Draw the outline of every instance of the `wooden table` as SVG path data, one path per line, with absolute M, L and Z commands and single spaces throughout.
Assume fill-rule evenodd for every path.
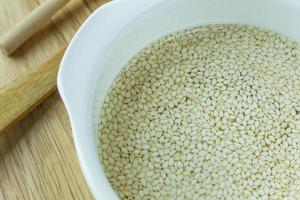
M 57 92 L 56 92 L 14 128 L 8 131 L 5 135 L 0 137 L 0 199 L 14 200 L 17 199 L 23 200 L 32 199 L 37 200 L 48 199 L 52 200 L 57 199 L 61 200 L 78 199 L 92 199 L 92 196 L 86 184 L 81 172 L 75 152 L 71 134 L 70 126 L 65 108 Z M 54 54 L 69 42 L 74 34 L 82 23 L 92 11 L 101 5 L 109 1 L 107 0 L 73 0 L 56 15 L 50 22 L 46 24 L 45 28 L 28 41 L 16 53 L 7 58 L 3 53 L 0 53 L 0 87 L 4 86 L 33 66 L 40 63 L 50 56 Z M 40 4 L 44 0 L 0 0 L 0 36 L 23 17 Z

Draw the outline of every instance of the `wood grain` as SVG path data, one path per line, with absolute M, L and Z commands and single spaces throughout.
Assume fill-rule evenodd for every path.
M 53 93 L 56 88 L 57 72 L 58 74 L 59 65 L 66 49 L 64 48 L 56 54 L 40 65 L 31 69 L 26 73 L 18 78 L 7 86 L 0 90 L 0 100 L 1 104 L 0 111 L 0 134 L 5 132 L 5 131 L 13 126 L 45 100 L 49 95 Z
M 0 136 L 0 199 L 9 200 L 45 200 L 67 200 L 78 199 L 91 200 L 92 196 L 86 184 L 81 172 L 78 162 L 73 144 L 70 127 L 66 111 L 57 91 L 15 127 L 7 132 L 7 134 Z M 36 66 L 43 62 L 44 60 L 57 52 L 69 42 L 82 23 L 94 9 L 109 1 L 101 0 L 72 0 L 69 4 L 53 17 L 51 21 L 47 23 L 45 28 L 29 40 L 9 58 L 0 53 L 0 88 L 10 83 L 19 76 L 27 72 L 32 66 Z M 21 19 L 44 1 L 41 0 L 0 0 L 0 9 L 0 36 L 2 35 Z
M 4 53 L 8 55 L 12 53 L 20 46 L 29 38 L 33 36 L 37 31 L 41 29 L 46 22 L 57 12 L 67 3 L 70 1 L 68 0 L 48 0 L 36 8 L 20 21 L 11 29 L 4 34 L 0 39 L 0 46 Z

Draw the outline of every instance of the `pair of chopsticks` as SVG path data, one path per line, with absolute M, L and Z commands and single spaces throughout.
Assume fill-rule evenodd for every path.
M 28 113 L 36 107 L 56 89 L 56 79 L 60 61 L 64 53 L 65 47 L 62 50 L 42 64 L 36 67 L 31 68 L 28 72 L 0 90 L 0 135 L 6 131 L 6 130 L 14 125 Z M 22 20 L 14 27 L 0 38 L 0 46 L 5 54 L 10 55 L 27 40 L 43 27 L 44 23 L 48 20 L 66 4 L 71 0 L 47 0 L 43 3 Z

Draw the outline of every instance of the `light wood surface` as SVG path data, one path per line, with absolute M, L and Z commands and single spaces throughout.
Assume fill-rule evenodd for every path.
M 11 128 L 15 125 L 47 98 L 55 91 L 56 87 L 56 83 L 57 75 L 60 63 L 65 51 L 65 47 L 63 49 L 43 63 L 29 70 L 7 86 L 0 90 L 0 100 L 1 104 L 0 109 L 0 134 Z
M 0 200 L 25 200 L 30 199 L 39 200 L 48 199 L 53 200 L 57 199 L 61 200 L 78 199 L 90 200 L 92 197 L 83 177 L 76 156 L 67 115 L 66 111 L 60 98 L 57 92 L 56 92 L 29 115 L 22 120 L 16 127 L 10 130 L 5 134 L 0 136 Z M 69 4 L 53 17 L 51 21 L 47 23 L 45 28 L 28 41 L 9 58 L 0 52 L 0 88 L 10 83 L 19 76 L 27 72 L 30 68 L 39 64 L 52 55 L 56 53 L 69 42 L 72 37 L 82 23 L 91 12 L 109 0 L 72 0 Z M 44 1 L 41 0 L 0 0 L 0 9 L 0 36 L 2 35 L 35 8 Z
M 4 53 L 8 55 L 12 53 L 27 40 L 35 34 L 39 30 L 44 27 L 44 24 L 70 0 L 47 0 L 32 11 L 26 16 L 18 22 L 8 31 L 0 38 L 0 46 Z

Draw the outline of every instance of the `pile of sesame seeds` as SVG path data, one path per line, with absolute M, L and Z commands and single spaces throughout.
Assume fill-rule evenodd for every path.
M 132 59 L 116 79 L 103 104 L 99 130 L 99 152 L 106 176 L 121 199 L 137 200 L 150 199 L 182 200 L 187 199 L 195 200 L 206 199 L 300 199 L 300 46 L 295 42 L 279 34 L 251 26 L 239 25 L 211 25 L 191 28 L 162 38 L 143 50 Z

